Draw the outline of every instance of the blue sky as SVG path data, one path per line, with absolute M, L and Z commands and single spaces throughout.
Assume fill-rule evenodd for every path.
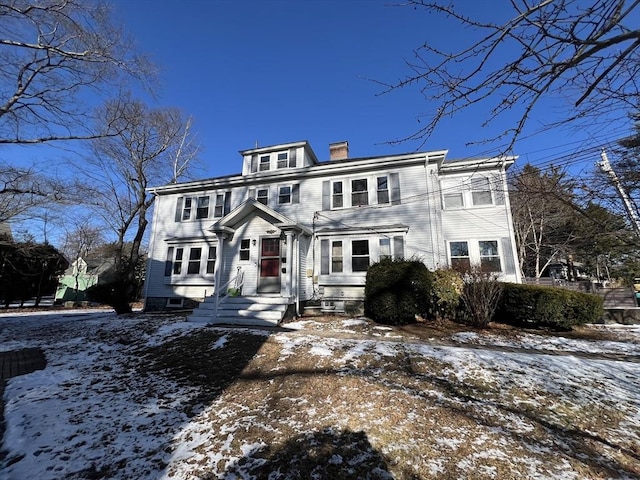
M 203 151 L 204 177 L 238 173 L 242 167 L 238 150 L 308 139 L 321 161 L 328 158 L 328 143 L 348 140 L 352 157 L 371 156 L 422 150 L 449 149 L 449 159 L 496 154 L 497 147 L 490 145 L 466 146 L 468 142 L 490 137 L 493 131 L 480 127 L 487 113 L 481 109 L 471 110 L 445 122 L 422 147 L 419 142 L 387 143 L 411 134 L 423 125 L 416 120 L 436 108 L 423 99 L 417 88 L 409 88 L 382 95 L 383 87 L 370 79 L 391 83 L 410 73 L 404 61 L 412 59 L 413 49 L 425 42 L 445 42 L 449 45 L 465 45 L 471 32 L 452 28 L 434 16 L 409 7 L 395 6 L 395 0 L 243 0 L 184 0 L 180 2 L 165 0 L 115 0 L 116 11 L 142 51 L 146 51 L 161 68 L 160 104 L 178 107 L 193 117 Z M 567 130 L 553 132 L 519 141 L 513 151 L 524 160 L 543 165 L 558 157 L 623 136 L 627 132 L 617 124 L 606 124 L 593 132 Z M 558 109 L 568 108 L 560 99 L 551 99 L 536 112 L 529 129 L 536 128 Z M 496 2 L 480 1 L 466 4 L 477 6 L 477 13 L 499 17 Z M 579 168 L 591 168 L 597 159 L 581 156 Z M 496 130 L 506 128 L 519 112 L 495 125 Z

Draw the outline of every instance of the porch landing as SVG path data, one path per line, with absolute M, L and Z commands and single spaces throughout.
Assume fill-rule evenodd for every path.
M 213 296 L 205 298 L 188 318 L 189 321 L 216 324 L 272 326 L 280 324 L 284 317 L 289 306 L 293 302 L 288 298 L 277 296 L 253 296 L 223 297 L 219 299 L 217 314 L 215 312 L 215 298 Z

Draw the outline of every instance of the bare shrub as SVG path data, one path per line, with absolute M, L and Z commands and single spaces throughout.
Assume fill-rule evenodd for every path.
M 464 285 L 461 297 L 461 303 L 463 308 L 460 314 L 463 322 L 476 327 L 485 328 L 491 320 L 499 304 L 503 289 L 503 284 L 499 282 L 497 273 L 485 271 L 478 266 L 474 266 L 462 275 Z

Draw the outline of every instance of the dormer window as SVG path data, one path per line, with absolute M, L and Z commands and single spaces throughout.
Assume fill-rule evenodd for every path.
M 259 161 L 259 171 L 266 171 L 270 170 L 270 156 L 268 155 L 261 155 Z
M 284 153 L 278 153 L 277 158 L 277 167 L 278 169 L 287 168 L 289 165 L 289 157 L 287 152 L 282 152 Z

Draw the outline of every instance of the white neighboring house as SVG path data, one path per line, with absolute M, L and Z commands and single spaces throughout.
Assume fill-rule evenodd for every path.
M 221 323 L 278 323 L 286 313 L 296 316 L 311 299 L 320 301 L 324 309 L 356 311 L 362 304 L 367 266 L 385 257 L 419 258 L 430 268 L 481 264 L 499 273 L 503 281 L 520 282 L 505 173 L 516 157 L 445 161 L 447 150 L 365 158 L 349 158 L 347 141 L 330 145 L 330 161 L 319 162 L 308 142 L 303 141 L 242 151 L 242 174 L 156 187 L 150 190 L 156 196 L 145 291 L 145 310 L 150 311 L 175 307 L 194 308 L 192 319 Z

